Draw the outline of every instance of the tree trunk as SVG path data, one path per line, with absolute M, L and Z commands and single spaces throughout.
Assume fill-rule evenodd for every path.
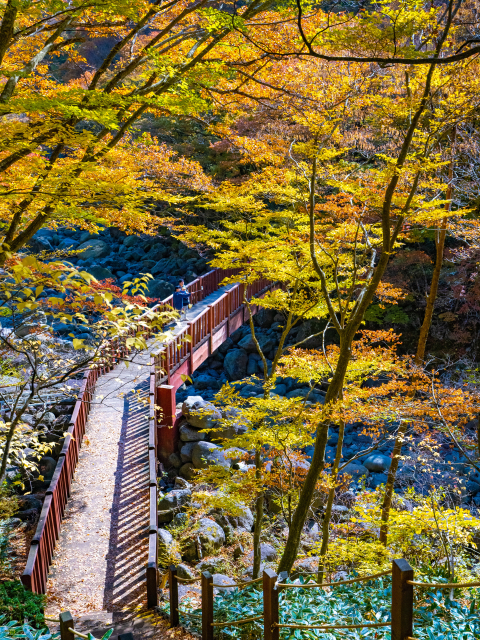
M 343 419 L 339 426 L 339 439 L 337 444 L 336 453 L 331 479 L 332 481 L 332 485 L 329 491 L 327 501 L 324 517 L 322 524 L 322 543 L 320 553 L 318 569 L 318 583 L 323 583 L 324 576 L 325 558 L 328 550 L 329 538 L 329 530 L 332 511 L 336 488 L 336 483 L 338 475 L 338 470 L 342 456 L 343 444 L 345 425 Z
M 325 451 L 328 438 L 329 427 L 328 406 L 336 402 L 342 393 L 344 380 L 350 359 L 351 349 L 354 334 L 345 338 L 345 334 L 341 334 L 340 352 L 336 369 L 325 398 L 326 414 L 318 426 L 312 460 L 300 493 L 298 504 L 293 516 L 286 545 L 278 568 L 279 572 L 285 571 L 290 572 L 296 558 L 301 535 L 313 497 L 319 475 L 323 471 L 325 462 Z
M 262 527 L 264 504 L 264 494 L 263 491 L 257 496 L 256 503 L 256 510 L 254 530 L 253 541 L 253 550 L 254 554 L 253 563 L 253 579 L 260 577 L 261 561 L 261 555 L 260 540 Z M 255 456 L 256 476 L 257 480 L 261 480 L 261 453 L 257 449 Z

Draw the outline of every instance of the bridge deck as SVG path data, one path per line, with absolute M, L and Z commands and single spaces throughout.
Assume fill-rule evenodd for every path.
M 48 580 L 47 590 L 50 614 L 67 609 L 75 616 L 103 612 L 112 622 L 123 618 L 123 613 L 144 607 L 146 600 L 145 568 L 148 552 L 149 495 L 148 484 L 148 437 L 150 356 L 146 351 L 136 356 L 128 368 L 123 362 L 97 381 L 94 402 L 87 422 L 86 433 L 54 557 Z M 208 296 L 189 310 L 185 321 L 178 322 L 171 332 L 178 334 L 226 291 L 225 287 Z

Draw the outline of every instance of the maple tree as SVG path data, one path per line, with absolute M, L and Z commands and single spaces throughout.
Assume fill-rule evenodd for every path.
M 205 0 L 189 3 L 179 0 L 152 3 L 142 0 L 126 4 L 118 1 L 51 5 L 47 2 L 18 4 L 15 0 L 7 0 L 3 5 L 0 59 L 3 84 L 0 90 L 0 115 L 3 121 L 0 143 L 0 172 L 2 176 L 0 214 L 4 234 L 0 263 L 24 246 L 42 226 L 72 225 L 95 230 L 99 224 L 114 224 L 127 231 L 150 232 L 157 222 L 148 209 L 155 200 L 174 201 L 185 191 L 208 189 L 209 182 L 196 161 L 176 157 L 169 148 L 147 134 L 148 124 L 155 117 L 169 115 L 195 117 L 208 110 L 208 97 L 200 92 L 201 86 L 215 83 L 217 60 L 210 54 L 235 28 L 238 20 L 245 28 L 251 18 L 264 10 L 262 0 L 253 0 L 240 8 L 233 4 L 221 11 Z M 236 42 L 224 42 L 222 56 L 232 57 Z M 131 131 L 136 125 L 143 126 L 144 135 Z M 91 55 L 94 50 L 100 53 L 100 61 Z
M 244 109 L 255 108 L 249 132 L 244 125 L 247 111 L 235 104 L 230 119 L 214 128 L 239 155 L 241 161 L 256 168 L 242 179 L 223 182 L 216 191 L 198 198 L 195 205 L 228 214 L 228 220 L 212 229 L 196 230 L 185 236 L 192 241 L 205 241 L 217 251 L 216 265 L 241 267 L 244 274 L 257 272 L 257 277 L 272 277 L 286 283 L 285 270 L 293 278 L 292 264 L 298 258 L 295 272 L 301 290 L 314 292 L 312 316 L 328 318 L 339 339 L 339 353 L 331 372 L 322 420 L 318 423 L 315 450 L 293 519 L 280 570 L 289 570 L 295 558 L 299 540 L 318 476 L 324 467 L 324 453 L 335 405 L 342 399 L 346 373 L 352 361 L 352 345 L 364 321 L 366 311 L 374 300 L 395 303 L 402 293 L 383 280 L 391 256 L 400 249 L 409 228 L 446 227 L 449 215 L 468 217 L 469 207 L 457 207 L 450 211 L 451 181 L 442 169 L 451 165 L 451 133 L 459 123 L 475 117 L 477 86 L 474 63 L 455 62 L 448 66 L 435 64 L 447 54 L 450 24 L 436 35 L 434 51 L 435 60 L 404 73 L 397 68 L 374 72 L 368 65 L 337 65 L 334 70 L 323 61 L 302 66 L 282 59 L 275 65 L 274 81 L 283 73 L 283 93 L 280 97 L 275 87 L 262 86 L 262 97 L 247 95 Z M 424 326 L 428 328 L 436 295 L 434 282 Z M 308 75 L 308 90 L 301 92 Z M 424 350 L 427 330 L 422 333 Z M 360 152 L 355 158 L 351 147 Z M 442 248 L 437 263 L 440 268 Z

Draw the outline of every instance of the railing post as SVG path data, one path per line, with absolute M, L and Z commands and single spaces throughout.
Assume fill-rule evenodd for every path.
M 266 568 L 263 573 L 263 592 L 264 614 L 264 640 L 279 640 L 279 627 L 273 625 L 280 623 L 279 622 L 279 592 L 276 584 L 278 576 L 273 570 Z
M 391 636 L 392 640 L 404 640 L 409 637 L 413 637 L 413 586 L 407 583 L 408 580 L 413 580 L 414 573 L 413 569 L 406 560 L 402 559 L 393 560 L 392 567 L 392 597 L 391 620 Z
M 213 600 L 214 596 L 213 591 L 213 576 L 208 572 L 203 572 L 202 575 L 201 585 L 202 595 L 202 640 L 213 640 L 213 633 L 214 629 L 212 625 L 213 621 Z
M 190 336 L 189 346 L 190 350 L 190 372 L 189 370 L 190 375 L 193 374 L 194 368 L 194 334 L 194 323 L 189 323 L 188 326 L 188 332 Z
M 177 567 L 173 565 L 170 565 L 168 579 L 169 583 L 170 603 L 170 627 L 179 627 L 178 596 L 178 582 L 176 578 L 177 576 Z
M 60 623 L 60 630 L 61 640 L 75 640 L 75 637 L 72 631 L 69 631 L 69 628 L 74 629 L 74 621 L 72 616 L 69 611 L 65 611 L 60 613 L 59 617 Z

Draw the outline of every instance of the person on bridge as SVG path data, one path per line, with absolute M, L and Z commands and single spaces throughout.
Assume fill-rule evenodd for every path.
M 178 285 L 173 296 L 173 301 L 172 299 L 174 309 L 181 312 L 181 317 L 185 315 L 188 308 L 189 300 L 191 294 L 187 291 L 182 289 L 180 285 Z

